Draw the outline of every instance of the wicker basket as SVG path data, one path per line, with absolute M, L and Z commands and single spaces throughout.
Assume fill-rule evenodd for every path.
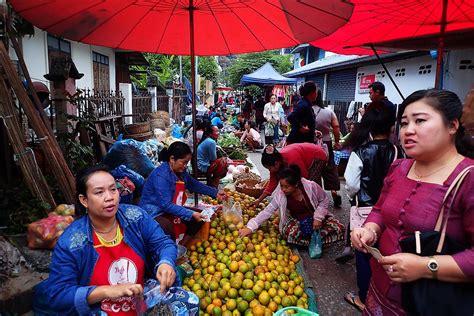
M 129 134 L 124 136 L 124 138 L 129 139 L 131 138 L 136 140 L 139 141 L 144 141 L 149 139 L 152 138 L 153 134 L 154 133 L 150 131 L 148 132 L 137 134 Z
M 165 130 L 166 128 L 166 124 L 164 119 L 158 118 L 159 119 L 154 119 L 150 120 L 150 126 L 152 131 L 156 128 L 158 128 L 162 130 Z
M 126 125 L 124 127 L 125 134 L 133 135 L 134 134 L 141 134 L 145 133 L 150 132 L 150 122 L 147 121 L 147 122 L 138 123 Z
M 256 198 L 260 197 L 264 190 L 263 188 L 261 189 L 254 188 L 256 184 L 260 183 L 260 181 L 255 179 L 245 178 L 247 179 L 242 179 L 235 182 L 235 187 L 238 192 L 246 194 L 255 198 Z M 249 188 L 243 188 L 238 185 L 241 184 L 247 184 L 245 185 Z
M 169 127 L 170 123 L 170 116 L 168 112 L 162 111 L 158 111 L 156 112 L 148 113 L 147 115 L 150 120 L 158 119 L 162 119 L 164 121 L 165 127 Z

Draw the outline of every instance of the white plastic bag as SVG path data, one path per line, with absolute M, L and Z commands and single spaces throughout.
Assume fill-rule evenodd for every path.
M 239 202 L 235 202 L 232 207 L 224 206 L 223 211 L 224 221 L 227 226 L 232 230 L 239 229 L 243 227 L 243 222 L 242 211 L 241 206 Z

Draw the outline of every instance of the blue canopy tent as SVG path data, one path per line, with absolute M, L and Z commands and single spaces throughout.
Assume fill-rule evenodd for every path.
M 269 62 L 267 62 L 253 73 L 242 76 L 240 83 L 243 85 L 248 85 L 252 84 L 259 85 L 291 85 L 296 84 L 297 80 L 296 78 L 290 78 L 280 75 L 272 66 Z

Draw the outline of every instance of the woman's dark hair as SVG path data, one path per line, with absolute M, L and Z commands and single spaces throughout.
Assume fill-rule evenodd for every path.
M 176 141 L 171 144 L 168 148 L 164 148 L 160 151 L 159 156 L 159 161 L 164 161 L 169 162 L 172 155 L 175 159 L 182 159 L 186 157 L 187 156 L 192 154 L 190 147 L 185 143 L 180 141 Z
M 273 145 L 267 145 L 262 154 L 261 162 L 264 167 L 271 167 L 275 165 L 278 161 L 283 161 L 283 157 L 282 156 L 276 149 Z
M 307 96 L 311 93 L 317 90 L 317 85 L 312 81 L 306 81 L 299 89 L 300 94 L 302 97 L 306 97 Z
M 202 137 L 200 143 L 200 144 L 213 133 L 213 128 L 215 125 L 208 124 L 208 125 L 204 128 Z
M 360 146 L 369 140 L 370 135 L 375 136 L 385 136 L 389 137 L 392 127 L 395 123 L 395 116 L 391 110 L 385 107 L 379 109 L 373 108 L 364 114 L 360 123 L 356 125 L 354 129 L 351 133 L 348 138 L 344 143 L 344 147 L 354 149 Z
M 246 121 L 246 123 L 248 123 L 250 127 L 251 128 L 255 129 L 256 127 L 256 123 L 254 121 L 250 120 Z
M 316 105 L 322 108 L 326 107 L 325 106 L 323 102 L 322 96 L 322 92 L 321 91 L 318 87 L 317 89 L 317 95 L 316 99 L 314 103 L 314 105 Z
M 300 183 L 301 179 L 301 172 L 300 168 L 296 165 L 293 164 L 288 167 L 280 171 L 278 175 L 280 180 L 285 179 L 290 185 L 295 186 Z
M 77 173 L 76 178 L 76 191 L 75 212 L 75 216 L 78 218 L 86 213 L 86 208 L 80 203 L 79 199 L 79 195 L 87 196 L 87 182 L 92 175 L 98 172 L 105 172 L 111 174 L 110 170 L 107 166 L 102 164 L 96 165 L 84 168 Z
M 453 92 L 446 90 L 429 89 L 427 90 L 420 90 L 416 91 L 406 98 L 399 107 L 398 116 L 398 121 L 401 122 L 401 119 L 407 106 L 419 100 L 423 100 L 434 109 L 440 113 L 446 126 L 449 126 L 453 121 L 458 120 L 459 122 L 459 127 L 455 136 L 455 143 L 457 151 L 461 154 L 468 157 L 473 158 L 473 149 L 468 142 L 464 139 L 465 133 L 464 127 L 461 124 L 461 119 L 463 106 L 461 101 L 457 95 Z

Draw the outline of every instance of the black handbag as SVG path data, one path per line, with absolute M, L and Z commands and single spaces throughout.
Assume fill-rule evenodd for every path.
M 423 279 L 425 278 L 411 282 L 401 283 L 402 293 L 401 301 L 403 309 L 410 315 L 425 315 L 433 316 L 444 315 L 455 316 L 474 315 L 474 283 L 461 283 L 447 282 L 434 279 Z M 448 189 L 444 198 L 434 231 L 418 232 L 402 236 L 399 241 L 402 252 L 413 253 L 422 256 L 445 255 L 452 255 L 467 249 L 470 247 L 452 239 L 446 235 L 446 231 L 450 210 L 457 192 L 463 180 L 473 166 L 469 166 L 460 172 Z M 445 204 L 448 197 L 453 190 L 453 195 L 445 216 Z

